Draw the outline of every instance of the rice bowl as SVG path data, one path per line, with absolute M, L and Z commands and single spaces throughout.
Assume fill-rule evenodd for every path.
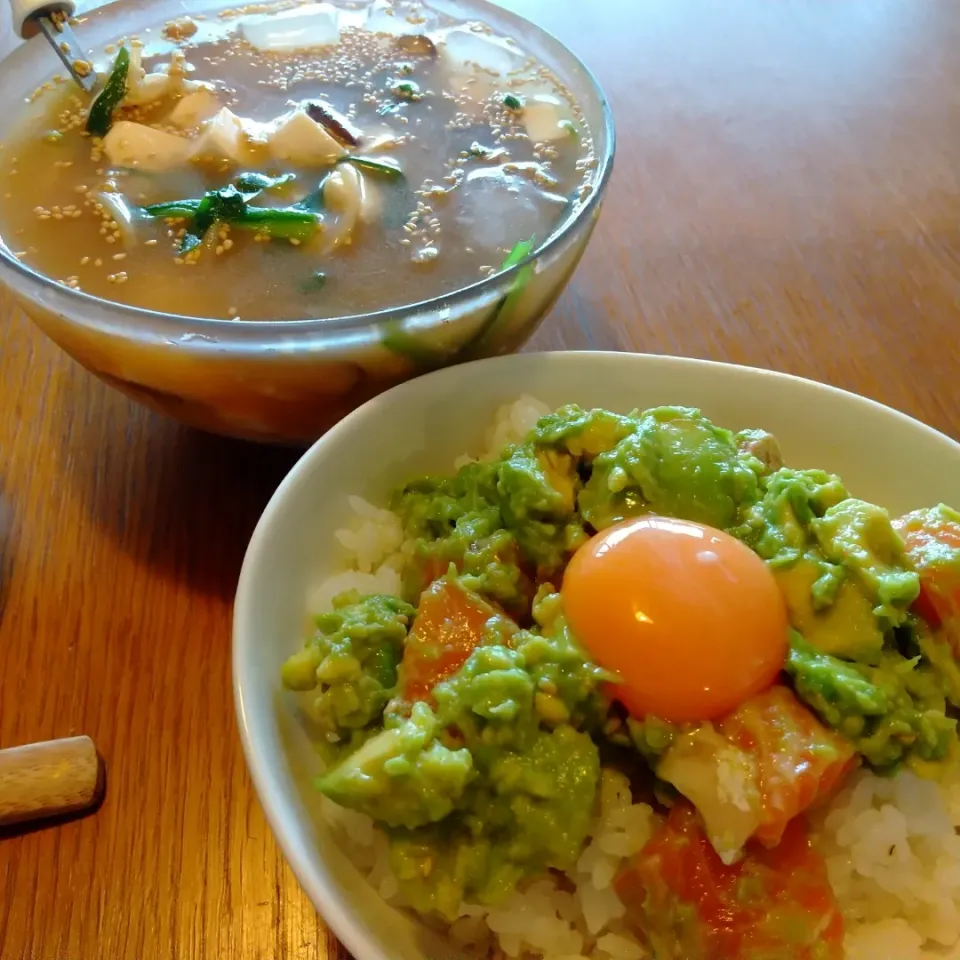
M 856 773 L 829 805 L 815 813 L 815 841 L 825 857 L 831 885 L 847 922 L 846 958 L 894 956 L 897 960 L 958 955 L 957 787 L 949 777 L 938 786 L 905 772 L 891 780 L 864 771 Z M 625 778 L 614 769 L 603 770 L 596 811 L 582 853 L 564 878 L 551 873 L 526 880 L 507 902 L 489 908 L 466 903 L 448 930 L 454 943 L 468 952 L 486 952 L 495 945 L 506 955 L 579 956 L 632 960 L 651 955 L 625 922 L 625 908 L 610 885 L 620 868 L 645 845 L 662 815 L 649 804 L 634 801 Z M 326 526 L 327 541 L 337 542 L 339 555 L 309 587 L 305 608 L 319 611 L 344 589 L 397 594 L 410 550 L 397 517 L 383 507 L 382 492 L 362 483 L 341 492 L 339 523 Z M 348 855 L 383 898 L 395 898 L 399 886 L 384 862 L 384 841 L 368 819 L 303 791 L 304 802 L 323 812 L 323 821 L 348 849 Z M 558 382 L 545 392 L 545 406 L 528 397 L 501 410 L 484 441 L 467 452 L 484 457 L 519 437 L 563 392 Z M 560 358 L 515 358 L 541 373 L 550 367 L 593 362 L 600 364 L 687 367 L 701 382 L 691 393 L 710 393 L 727 368 L 654 358 L 567 356 Z M 428 465 L 432 470 L 464 460 L 453 444 L 454 434 L 443 437 L 443 449 Z M 762 424 L 785 434 L 788 458 L 799 432 L 781 429 L 776 410 Z M 403 481 L 408 464 L 396 471 L 391 449 L 385 451 L 394 482 Z M 910 496 L 890 506 L 899 511 L 917 507 L 918 500 Z M 953 443 L 936 436 L 948 461 L 957 455 Z M 582 387 L 573 399 L 609 405 L 608 397 L 584 398 Z M 500 401 L 511 399 L 502 382 L 490 391 Z M 250 615 L 244 608 L 242 580 L 237 622 Z M 831 392 L 791 380 L 790 388 Z M 690 397 L 713 413 L 709 398 Z M 768 377 L 750 370 L 744 379 L 758 381 Z M 651 383 L 643 390 L 642 403 L 659 385 Z M 881 408 L 872 408 L 875 416 L 897 417 Z M 489 395 L 477 401 L 492 412 Z M 680 399 L 675 388 L 671 392 L 664 400 Z M 285 653 L 295 648 L 294 639 L 285 643 Z M 317 903 L 328 913 L 329 899 Z M 338 935 L 346 934 L 331 916 Z M 746 425 L 742 416 L 733 425 Z

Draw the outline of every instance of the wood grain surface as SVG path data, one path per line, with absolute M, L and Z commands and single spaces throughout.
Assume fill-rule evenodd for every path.
M 960 6 L 950 0 L 816 0 L 698 3 L 681 0 L 514 0 L 509 4 L 550 29 L 590 63 L 608 92 L 618 122 L 619 150 L 606 208 L 583 265 L 532 345 L 659 352 L 737 361 L 817 378 L 888 403 L 960 437 Z M 339 948 L 299 889 L 269 833 L 244 768 L 230 696 L 230 605 L 246 541 L 261 510 L 296 454 L 202 436 L 134 406 L 68 360 L 0 296 L 0 746 L 84 733 L 93 737 L 108 765 L 107 800 L 90 818 L 0 836 L 0 956 L 5 960 L 311 960 L 336 955 Z

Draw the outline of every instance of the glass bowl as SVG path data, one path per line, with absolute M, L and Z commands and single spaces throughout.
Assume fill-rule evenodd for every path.
M 484 0 L 434 0 L 428 5 L 442 12 L 483 20 L 501 34 L 521 38 L 524 48 L 554 70 L 580 104 L 594 137 L 597 162 L 586 201 L 571 211 L 530 255 L 510 269 L 453 292 L 415 304 L 334 319 L 269 322 L 230 321 L 180 316 L 112 303 L 69 288 L 30 269 L 0 242 L 0 281 L 37 325 L 79 363 L 132 398 L 190 425 L 216 433 L 261 441 L 297 443 L 312 441 L 352 409 L 387 388 L 427 370 L 514 351 L 528 339 L 562 291 L 584 251 L 598 217 L 613 163 L 615 140 L 611 113 L 603 93 L 589 70 L 558 40 L 524 19 Z M 83 16 L 75 31 L 84 47 L 100 50 L 111 41 L 184 15 L 210 15 L 237 6 L 235 0 L 186 0 L 158 5 L 147 0 L 122 0 Z M 37 37 L 18 48 L 0 64 L 0 86 L 8 103 L 22 102 L 53 75 L 57 60 L 42 37 Z M 0 119 L 0 142 L 10 136 L 18 111 L 8 110 Z M 498 304 L 517 285 L 510 313 L 498 316 Z

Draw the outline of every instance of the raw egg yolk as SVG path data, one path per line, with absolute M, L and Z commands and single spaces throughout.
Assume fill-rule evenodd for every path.
M 621 522 L 592 538 L 572 557 L 563 578 L 562 597 L 569 625 L 596 663 L 621 676 L 611 693 L 636 717 L 653 715 L 671 722 L 702 721 L 725 714 L 775 681 L 786 657 L 788 624 L 784 602 L 774 578 L 764 562 L 746 546 L 725 532 L 699 524 L 655 515 Z

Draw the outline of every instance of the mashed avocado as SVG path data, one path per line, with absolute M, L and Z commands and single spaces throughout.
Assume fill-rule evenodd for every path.
M 355 594 L 346 594 L 335 600 L 333 612 L 317 616 L 317 634 L 302 650 L 288 659 L 282 670 L 283 683 L 292 690 L 320 691 L 313 704 L 313 715 L 325 732 L 337 734 L 366 727 L 379 718 L 394 692 L 399 664 L 408 627 L 415 611 L 413 607 L 397 598 L 376 596 L 362 598 Z
M 792 626 L 816 648 L 840 658 L 878 662 L 889 630 L 904 623 L 919 592 L 919 575 L 908 565 L 902 541 L 884 509 L 849 496 L 839 478 L 817 470 L 797 471 L 783 467 L 762 480 L 763 495 L 746 510 L 740 523 L 730 530 L 770 563 L 784 595 Z
M 609 705 L 598 689 L 613 678 L 589 662 L 570 634 L 556 595 L 544 589 L 533 606 L 536 628 L 509 635 L 509 647 L 491 630 L 459 670 L 434 688 L 433 703 L 392 704 L 384 716 L 384 727 L 318 779 L 318 789 L 340 804 L 361 811 L 391 829 L 393 867 L 411 904 L 423 912 L 435 911 L 452 918 L 465 895 L 485 902 L 509 892 L 520 877 L 551 867 L 569 869 L 580 851 L 591 819 L 600 770 L 599 749 L 589 733 L 598 731 Z
M 919 577 L 916 571 L 908 568 L 902 539 L 894 530 L 887 510 L 851 497 L 828 508 L 822 516 L 812 521 L 810 526 L 824 556 L 831 562 L 843 566 L 849 576 L 853 578 L 867 597 L 876 604 L 873 611 L 881 625 L 895 627 L 905 622 L 910 606 L 919 595 Z
M 452 563 L 469 577 L 473 589 L 499 604 L 508 612 L 518 614 L 525 612 L 529 602 L 529 582 L 519 564 L 521 553 L 516 536 L 505 527 L 498 488 L 498 464 L 472 464 L 465 466 L 452 477 L 424 477 L 410 483 L 396 494 L 391 505 L 403 521 L 407 538 L 413 543 L 415 560 L 406 571 L 404 590 L 407 599 L 416 602 L 425 586 L 434 578 L 445 573 Z
M 952 551 L 926 539 L 906 552 L 902 538 L 960 519 L 946 506 L 909 516 L 895 525 L 884 509 L 851 496 L 840 479 L 823 471 L 785 468 L 773 437 L 760 430 L 731 434 L 688 407 L 663 407 L 627 415 L 568 406 L 542 418 L 528 436 L 488 462 L 470 462 L 451 476 L 421 477 L 399 489 L 390 505 L 402 520 L 411 558 L 404 573 L 403 598 L 344 596 L 317 623 L 317 635 L 282 668 L 285 685 L 308 693 L 329 766 L 317 787 L 335 802 L 371 816 L 385 829 L 402 897 L 418 911 L 453 919 L 463 899 L 492 904 L 508 895 L 521 879 L 549 868 L 569 869 L 580 856 L 594 812 L 603 752 L 654 768 L 684 730 L 652 717 L 630 717 L 608 695 L 616 679 L 591 662 L 571 632 L 555 589 L 570 556 L 591 534 L 627 517 L 656 512 L 728 530 L 765 559 L 783 595 L 792 631 L 783 679 L 824 724 L 846 737 L 866 764 L 889 773 L 903 765 L 932 776 L 956 753 L 956 730 L 946 705 L 960 706 L 960 667 L 950 638 L 915 615 L 921 574 L 960 571 L 960 533 Z M 443 613 L 425 647 L 418 632 L 430 608 Z M 466 647 L 445 639 L 468 621 L 473 624 Z M 654 794 L 669 797 L 668 785 L 656 782 Z M 419 685 L 410 678 L 417 650 Z
M 759 460 L 739 449 L 732 434 L 715 426 L 696 410 L 676 407 L 664 407 L 651 410 L 634 418 L 633 429 L 612 448 L 597 455 L 579 501 L 583 518 L 596 530 L 602 529 L 624 518 L 644 513 L 657 513 L 698 522 L 724 529 L 735 523 L 742 508 L 756 500 L 759 495 L 758 476 L 764 468 Z
M 942 679 L 931 664 L 921 662 L 920 658 L 907 658 L 895 650 L 885 650 L 877 666 L 845 662 L 815 650 L 795 634 L 785 668 L 794 681 L 797 693 L 827 724 L 853 740 L 859 753 L 876 770 L 894 772 L 905 761 L 920 773 L 929 772 L 931 765 L 948 759 L 956 742 L 956 721 L 946 716 Z
M 475 774 L 471 754 L 467 749 L 449 749 L 437 739 L 438 719 L 425 703 L 415 705 L 409 717 L 378 733 L 348 755 L 318 780 L 317 785 L 322 792 L 341 805 L 360 810 L 385 825 L 413 828 L 437 821 L 447 816 L 462 798 L 467 785 Z

